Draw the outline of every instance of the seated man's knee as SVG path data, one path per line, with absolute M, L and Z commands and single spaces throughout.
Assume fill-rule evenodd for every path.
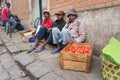
M 40 27 L 39 32 L 44 32 L 42 31 L 46 32 L 47 30 L 47 28 L 45 27 Z
M 43 26 L 41 27 L 39 28 L 41 29 L 47 29 L 47 28 Z
M 52 31 L 58 31 L 58 28 L 53 28 Z
M 62 32 L 64 34 L 68 33 L 68 29 L 63 29 Z
M 58 30 L 58 28 L 53 28 L 52 31 L 52 33 L 58 33 L 59 28 Z

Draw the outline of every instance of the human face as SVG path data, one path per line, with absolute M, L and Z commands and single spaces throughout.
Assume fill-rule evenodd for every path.
M 44 15 L 44 19 L 47 19 L 51 16 L 47 13 L 44 13 L 43 17 Z
M 10 5 L 6 6 L 9 8 L 10 8 Z
M 64 18 L 64 15 L 62 13 L 58 13 L 57 15 L 56 13 L 57 19 L 58 20 L 60 20 Z
M 70 14 L 68 17 L 69 21 L 72 22 L 78 17 L 76 15 Z

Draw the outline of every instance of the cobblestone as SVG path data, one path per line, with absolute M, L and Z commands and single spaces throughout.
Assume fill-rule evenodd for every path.
M 21 53 L 15 56 L 15 58 L 19 65 L 20 64 L 24 69 L 25 67 L 26 66 L 34 61 L 34 59 L 30 56 L 24 52 L 25 53 Z
M 0 80 L 10 80 L 10 77 L 8 73 L 7 74 L 7 70 L 6 72 L 5 70 L 0 63 Z
M 46 75 L 39 79 L 40 80 L 65 80 L 55 74 L 51 72 L 51 73 L 46 74 Z
M 15 53 L 20 52 L 19 48 L 18 48 L 15 46 L 7 46 L 8 51 L 11 53 Z
M 49 72 L 49 69 L 41 65 L 39 64 L 41 63 L 35 62 L 31 64 L 26 67 L 26 69 L 29 75 L 31 76 L 32 80 L 39 80 L 39 78 L 40 78 Z
M 12 35 L 12 38 L 9 38 L 4 32 L 0 30 L 0 35 L 1 41 L 2 39 L 4 43 L 7 47 L 6 48 L 10 51 L 5 50 L 4 46 L 0 46 L 0 51 L 1 49 L 0 56 L 0 80 L 103 80 L 102 77 L 101 61 L 100 58 L 96 57 L 93 57 L 92 59 L 91 69 L 90 73 L 78 72 L 67 70 L 60 69 L 60 55 L 59 53 L 54 55 L 50 53 L 53 48 L 51 46 L 47 45 L 45 50 L 43 52 L 35 54 L 34 52 L 29 54 L 19 52 L 22 51 L 24 51 L 32 44 L 28 43 L 24 43 L 23 44 L 22 39 L 19 34 L 20 33 L 16 33 Z M 10 54 L 9 52 L 14 53 L 18 53 L 16 54 Z M 21 65 L 22 65 L 24 69 L 21 70 Z M 15 63 L 17 62 L 18 64 Z M 13 57 L 15 58 L 12 58 Z
M 0 60 L 3 65 L 4 68 L 7 69 L 8 69 L 16 65 L 14 60 L 12 58 L 7 52 L 6 54 L 4 54 L 0 56 Z

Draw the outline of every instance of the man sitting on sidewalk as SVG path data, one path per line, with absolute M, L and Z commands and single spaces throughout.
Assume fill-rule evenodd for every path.
M 52 32 L 53 30 L 56 32 L 52 33 L 53 32 L 50 33 L 48 39 L 42 44 L 44 45 L 41 45 L 37 48 L 36 48 L 35 52 L 37 53 L 43 51 L 44 50 L 46 45 L 50 42 L 54 41 L 54 43 L 58 43 L 54 40 L 53 41 L 53 37 L 59 36 L 61 35 L 57 32 L 60 32 L 64 26 L 65 26 L 66 22 L 64 19 L 65 15 L 65 12 L 64 11 L 60 11 L 55 14 L 57 17 L 57 19 L 54 23 L 52 27 Z M 58 46 L 57 50 L 53 50 L 51 53 L 53 54 L 58 52 L 60 50 L 60 46 L 61 45 L 57 44 L 57 48 Z M 57 40 L 59 40 L 58 38 Z
M 44 20 L 39 27 L 41 28 L 38 28 L 38 29 L 35 35 L 36 39 L 35 43 L 32 45 L 30 47 L 28 51 L 28 53 L 32 52 L 34 50 L 38 48 L 36 47 L 40 47 L 38 45 L 41 40 L 46 39 L 47 39 L 49 34 L 52 29 L 53 28 L 51 28 L 54 22 L 50 17 L 50 12 L 46 10 L 43 12 Z
M 54 34 L 53 39 L 53 44 L 59 44 L 60 38 L 61 40 L 61 45 L 63 46 L 60 46 L 62 50 L 68 43 L 77 42 L 75 43 L 80 43 L 84 41 L 85 39 L 85 30 L 81 22 L 78 18 L 77 11 L 74 9 L 70 9 L 67 14 L 68 20 L 68 21 L 62 30 L 62 31 L 57 30 L 59 29 L 53 29 L 52 32 L 53 36 Z M 59 52 L 60 50 L 60 48 L 58 47 L 53 50 L 54 54 L 55 52 Z M 59 35 L 60 36 L 57 35 L 58 33 Z
M 7 27 L 9 23 L 10 24 L 10 28 L 12 31 L 13 32 L 14 32 L 16 28 L 18 32 L 19 31 L 24 30 L 24 29 L 21 23 L 20 24 L 20 20 L 17 15 L 12 15 L 11 13 L 10 18 L 8 21 L 7 25 Z

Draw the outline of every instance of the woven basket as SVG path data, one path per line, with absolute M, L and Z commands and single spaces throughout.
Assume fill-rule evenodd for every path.
M 104 80 L 120 80 L 120 66 L 117 65 L 105 60 L 105 59 L 102 58 L 102 64 L 103 72 L 102 72 Z

